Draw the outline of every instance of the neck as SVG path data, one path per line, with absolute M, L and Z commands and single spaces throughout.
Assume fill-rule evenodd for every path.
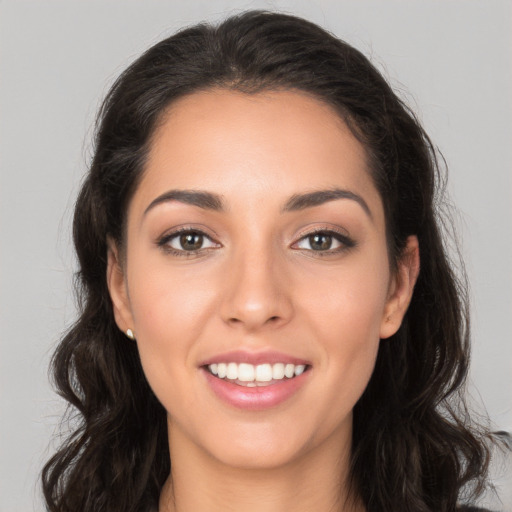
M 364 508 L 358 499 L 348 491 L 348 476 L 350 445 L 348 441 L 340 451 L 339 438 L 326 440 L 321 447 L 316 447 L 301 457 L 282 466 L 269 468 L 241 468 L 228 466 L 204 453 L 194 444 L 174 429 L 170 441 L 172 465 L 171 473 L 161 493 L 159 512 L 231 512 L 243 510 L 245 512 L 287 512 L 291 510 L 295 512 L 364 512 Z

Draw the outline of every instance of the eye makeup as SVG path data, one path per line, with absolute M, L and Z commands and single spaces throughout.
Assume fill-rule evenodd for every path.
M 167 254 L 179 257 L 189 257 L 198 256 L 208 251 L 221 247 L 221 244 L 217 242 L 203 230 L 190 226 L 184 226 L 166 233 L 157 240 L 156 245 Z
M 169 232 L 158 238 L 156 245 L 167 254 L 178 257 L 187 257 L 198 256 L 208 251 L 215 250 L 223 246 L 203 230 L 192 226 L 184 226 Z M 330 227 L 321 227 L 312 229 L 301 234 L 299 239 L 289 247 L 294 250 L 307 252 L 315 256 L 325 257 L 339 254 L 356 247 L 356 242 L 344 232 Z

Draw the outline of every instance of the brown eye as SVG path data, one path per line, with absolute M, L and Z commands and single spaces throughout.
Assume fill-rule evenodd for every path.
M 295 243 L 292 247 L 298 249 L 316 252 L 320 253 L 333 254 L 337 253 L 355 246 L 355 242 L 347 236 L 340 233 L 328 230 L 323 232 L 319 230 L 306 235 Z
M 163 237 L 158 243 L 161 248 L 172 250 L 177 255 L 181 254 L 182 255 L 198 253 L 204 250 L 219 247 L 219 244 L 215 242 L 207 235 L 200 231 L 190 230 L 182 230 L 184 231 L 172 233 Z
M 324 233 L 316 233 L 308 237 L 309 244 L 312 250 L 317 251 L 323 251 L 331 249 L 333 240 L 333 238 L 331 235 Z
M 194 232 L 183 233 L 179 238 L 180 248 L 186 251 L 195 251 L 201 249 L 203 245 L 204 240 L 204 236 L 202 234 Z

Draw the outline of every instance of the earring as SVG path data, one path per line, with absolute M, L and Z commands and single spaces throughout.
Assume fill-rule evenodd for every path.
M 127 329 L 125 334 L 126 334 L 127 337 L 131 340 L 135 340 L 135 337 L 133 331 L 131 329 Z

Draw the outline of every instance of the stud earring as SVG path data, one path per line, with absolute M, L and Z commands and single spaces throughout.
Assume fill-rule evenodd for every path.
M 126 334 L 127 337 L 131 340 L 135 340 L 135 337 L 133 331 L 131 329 L 127 329 L 125 334 Z

